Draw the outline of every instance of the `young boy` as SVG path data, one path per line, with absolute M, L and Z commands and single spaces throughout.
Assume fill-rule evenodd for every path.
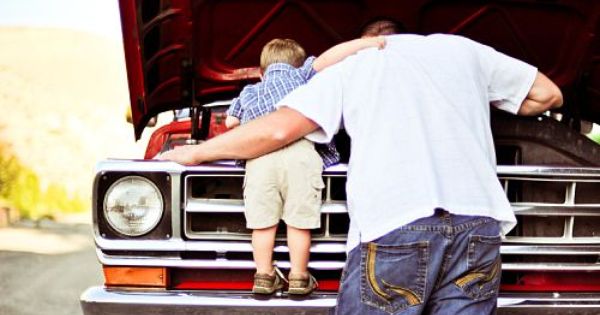
M 248 228 L 253 230 L 252 235 L 253 256 L 257 269 L 254 280 L 253 292 L 259 294 L 270 294 L 282 288 L 284 280 L 280 271 L 273 266 L 272 256 L 278 223 L 282 218 L 287 226 L 287 240 L 291 264 L 288 293 L 302 295 L 311 293 L 317 286 L 316 280 L 307 270 L 311 239 L 310 230 L 320 227 L 321 190 L 323 189 L 322 172 L 323 168 L 339 162 L 339 155 L 333 143 L 315 148 L 315 144 L 304 138 L 279 150 L 255 159 L 246 161 L 246 172 L 244 188 L 245 214 Z M 262 82 L 246 86 L 227 111 L 226 126 L 231 128 L 276 110 L 274 105 L 295 88 L 305 83 L 317 72 L 364 48 L 373 47 L 383 48 L 385 41 L 382 37 L 372 37 L 353 40 L 334 46 L 318 57 L 307 57 L 303 49 L 297 42 L 290 39 L 274 39 L 264 46 L 260 59 Z

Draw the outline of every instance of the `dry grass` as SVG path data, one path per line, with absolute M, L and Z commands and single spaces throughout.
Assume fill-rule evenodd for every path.
M 45 186 L 55 183 L 62 184 L 69 192 L 90 196 L 95 162 L 108 157 L 131 158 L 142 158 L 146 141 L 134 142 L 133 127 L 125 122 L 124 113 L 129 101 L 123 52 L 121 43 L 98 36 L 61 29 L 0 28 L 0 108 L 0 139 L 11 144 L 13 150 L 20 160 L 36 172 Z M 146 130 L 145 139 L 150 133 Z

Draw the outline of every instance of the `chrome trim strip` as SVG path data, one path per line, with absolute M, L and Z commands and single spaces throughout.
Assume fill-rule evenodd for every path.
M 497 166 L 497 172 L 499 176 L 509 175 L 526 176 L 533 176 L 537 177 L 544 176 L 573 177 L 592 178 L 600 178 L 600 168 L 596 167 L 558 167 L 536 166 L 526 166 L 520 165 L 518 166 Z
M 229 213 L 244 213 L 244 204 L 243 200 L 221 199 L 211 199 L 187 198 L 185 208 L 185 212 L 190 213 L 202 213 L 206 212 Z M 327 214 L 330 213 L 347 213 L 346 203 L 343 201 L 325 201 L 321 207 L 321 213 Z
M 538 216 L 600 216 L 600 204 L 577 204 L 572 205 L 560 204 L 538 203 L 523 203 L 520 202 L 511 204 L 515 215 Z
M 568 177 L 564 175 L 557 175 L 553 177 L 537 177 L 529 175 L 527 176 L 520 176 L 516 174 L 506 175 L 498 175 L 498 179 L 506 181 L 525 182 L 546 182 L 569 183 L 573 184 L 579 182 L 581 183 L 598 182 L 598 178 L 594 177 L 578 178 L 574 178 L 575 176 Z
M 506 255 L 600 255 L 600 246 L 595 245 L 585 246 L 561 246 L 559 245 L 553 246 L 523 245 L 503 245 L 500 249 L 501 254 Z
M 150 160 L 141 160 L 119 159 L 107 159 L 96 164 L 97 173 L 117 171 L 122 172 L 122 171 L 131 172 L 153 172 L 180 173 L 186 170 L 186 167 L 177 163 L 168 161 Z
M 205 251 L 228 252 L 252 252 L 252 245 L 248 242 L 236 242 L 238 243 L 230 242 L 206 241 L 200 242 L 188 242 L 186 248 L 190 251 Z M 315 243 L 311 245 L 310 250 L 311 253 L 345 253 L 346 249 L 345 242 L 341 242 L 337 243 Z M 278 252 L 285 253 L 289 252 L 288 246 L 280 245 L 274 247 L 274 252 Z
M 181 191 L 180 187 L 181 179 L 181 173 L 171 174 L 170 178 L 171 188 L 171 223 L 172 235 L 173 239 L 177 240 L 181 240 L 182 234 L 181 222 L 182 222 L 181 216 L 183 215 L 181 210 L 181 206 L 180 202 L 181 198 Z
M 522 243 L 520 244 L 528 243 L 532 245 L 542 244 L 555 245 L 565 245 L 570 244 L 579 245 L 586 244 L 595 245 L 600 244 L 600 237 L 570 237 L 566 236 L 558 237 L 522 237 L 506 236 L 503 242 L 508 244 L 513 243 Z
M 530 271 L 600 271 L 600 264 L 596 264 L 560 263 L 502 263 L 502 270 L 519 271 L 523 270 Z
M 244 204 L 243 200 L 235 199 L 200 199 L 187 197 L 185 205 L 185 212 L 188 213 L 216 212 L 219 213 L 244 213 Z M 186 187 L 187 190 L 187 184 Z
M 225 252 L 252 252 L 252 245 L 248 242 L 244 242 L 204 241 L 186 242 L 182 240 L 163 240 L 159 241 L 149 240 L 110 240 L 101 238 L 96 240 L 97 247 L 104 250 L 117 250 L 170 251 L 202 251 Z M 346 253 L 345 242 L 332 242 L 330 243 L 315 243 L 310 246 L 310 251 L 314 253 Z M 279 245 L 274 248 L 274 252 L 288 252 L 287 246 Z
M 185 218 L 186 229 L 185 232 L 188 239 L 196 241 L 251 241 L 251 233 L 244 233 L 222 232 L 192 232 L 188 224 L 187 215 Z M 345 242 L 347 238 L 345 234 L 343 235 L 333 235 L 324 230 L 324 235 L 318 235 L 312 236 L 312 242 Z M 286 238 L 283 236 L 277 236 L 275 241 L 281 242 L 285 242 Z
M 181 268 L 204 269 L 241 269 L 254 270 L 256 267 L 253 261 L 249 260 L 237 260 L 217 259 L 213 260 L 201 259 L 182 259 L 178 257 L 159 257 L 121 256 L 105 255 L 102 251 L 97 250 L 98 257 L 101 264 L 115 266 L 153 266 Z M 343 261 L 310 261 L 308 265 L 310 269 L 321 270 L 341 270 L 346 262 Z M 291 265 L 288 261 L 277 261 L 276 265 L 283 269 L 290 269 Z
M 136 240 L 108 239 L 102 238 L 96 235 L 95 241 L 97 247 L 106 250 L 129 250 L 133 251 L 137 250 L 150 251 L 186 251 L 186 242 L 180 239 L 162 240 Z

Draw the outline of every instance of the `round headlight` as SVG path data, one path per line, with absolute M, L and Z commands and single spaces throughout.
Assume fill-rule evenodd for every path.
M 128 236 L 139 236 L 147 233 L 157 226 L 163 214 L 163 199 L 161 193 L 154 183 L 143 177 L 137 176 L 128 176 L 120 179 L 113 183 L 108 189 L 104 199 L 104 216 L 111 227 L 118 232 Z

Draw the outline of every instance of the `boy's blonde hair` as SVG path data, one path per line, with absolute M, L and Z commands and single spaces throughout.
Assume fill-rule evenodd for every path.
M 306 58 L 306 54 L 303 48 L 295 41 L 291 39 L 273 39 L 263 47 L 260 58 L 260 68 L 263 73 L 269 65 L 276 63 L 284 63 L 292 65 L 294 67 L 298 67 L 303 64 Z

